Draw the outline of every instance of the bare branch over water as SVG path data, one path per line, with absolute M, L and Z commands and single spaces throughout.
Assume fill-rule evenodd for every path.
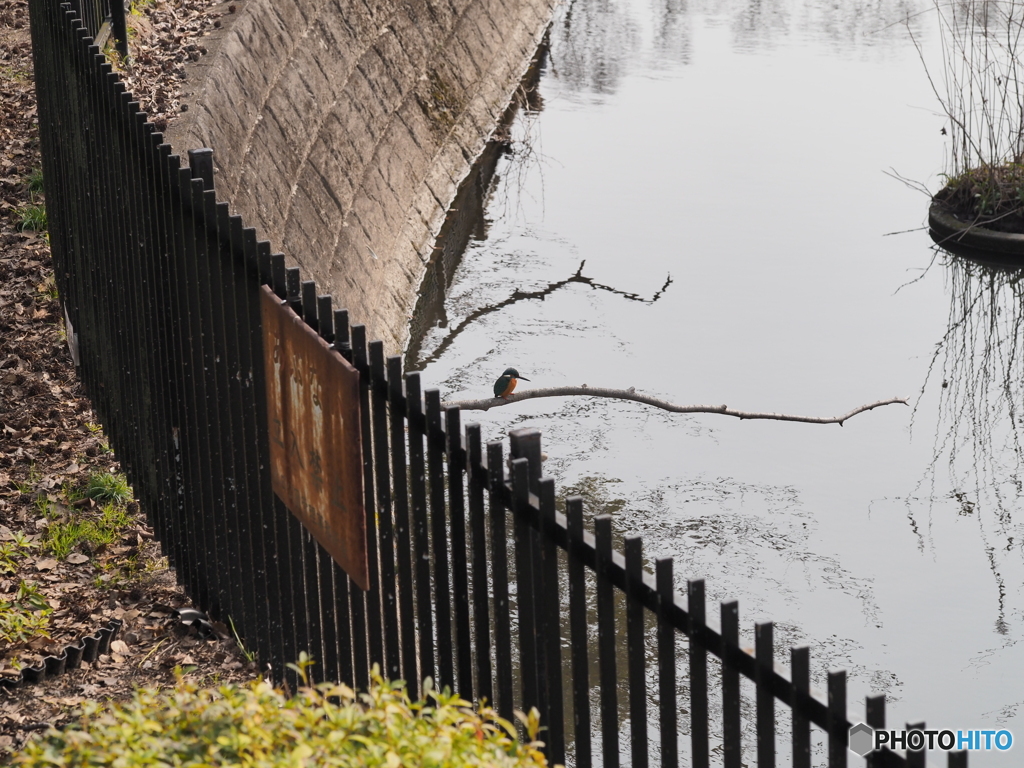
M 622 390 L 581 385 L 531 389 L 518 391 L 505 398 L 491 398 L 444 402 L 442 406 L 457 406 L 464 410 L 486 410 L 531 399 L 550 397 L 579 396 L 607 398 L 634 401 L 676 413 L 708 413 L 730 416 L 745 420 L 774 420 L 821 424 L 841 424 L 858 414 L 880 407 L 893 404 L 908 404 L 907 398 L 891 398 L 859 406 L 840 416 L 832 417 L 820 417 L 744 411 L 730 408 L 726 405 L 679 405 L 638 392 L 633 388 Z

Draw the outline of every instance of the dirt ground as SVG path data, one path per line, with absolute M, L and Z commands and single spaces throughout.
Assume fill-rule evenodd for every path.
M 215 625 L 216 637 L 203 638 L 179 619 L 176 609 L 190 606 L 137 504 L 121 484 L 118 463 L 79 384 L 65 338 L 62 308 L 53 280 L 50 249 L 41 216 L 44 209 L 27 1 L 0 0 L 0 764 L 34 733 L 69 722 L 83 700 L 124 699 L 138 686 L 157 687 L 173 684 L 176 672 L 209 684 L 250 679 L 258 673 L 227 626 Z M 137 1 L 131 4 L 130 60 L 116 65 L 160 131 L 183 110 L 189 66 L 205 55 L 204 38 L 222 26 L 221 17 L 235 11 L 235 6 L 200 0 Z M 108 654 L 82 668 L 37 684 L 3 685 L 20 679 L 20 672 L 113 620 L 124 622 Z

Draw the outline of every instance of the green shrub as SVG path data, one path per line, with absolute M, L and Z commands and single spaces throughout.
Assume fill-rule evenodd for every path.
M 340 767 L 465 766 L 523 767 L 547 765 L 535 739 L 538 728 L 536 711 L 522 717 L 532 742 L 525 744 L 516 740 L 514 727 L 485 707 L 475 711 L 456 695 L 427 688 L 426 701 L 411 703 L 402 683 L 384 682 L 375 668 L 370 692 L 356 696 L 347 686 L 328 683 L 302 689 L 291 699 L 264 681 L 205 690 L 182 681 L 171 691 L 138 690 L 131 702 L 104 707 L 88 701 L 79 722 L 63 731 L 53 729 L 33 739 L 13 762 L 19 766 L 118 766 L 122 768 L 145 766 L 270 768 L 336 766 Z

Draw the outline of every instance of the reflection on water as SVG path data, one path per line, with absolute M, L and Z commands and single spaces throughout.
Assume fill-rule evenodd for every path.
M 456 340 L 461 333 L 473 323 L 490 314 L 500 311 L 521 301 L 534 300 L 542 301 L 560 289 L 576 284 L 588 286 L 593 289 L 620 296 L 628 300 L 651 305 L 660 298 L 672 283 L 671 275 L 667 276 L 664 285 L 649 298 L 645 298 L 636 294 L 599 283 L 582 274 L 586 262 L 582 261 L 573 275 L 534 291 L 515 290 L 509 297 L 501 301 L 480 307 L 472 312 L 447 333 L 429 356 L 420 358 L 422 346 L 422 336 L 426 328 L 414 340 L 407 355 L 408 370 L 413 371 L 437 361 Z M 438 321 L 437 327 L 447 327 L 447 322 Z
M 905 44 L 907 29 L 919 37 L 923 32 L 923 15 L 934 9 L 930 0 L 845 0 L 838 2 L 775 0 L 651 0 L 649 8 L 640 9 L 620 0 L 570 0 L 561 17 L 559 33 L 552 37 L 552 71 L 569 90 L 603 95 L 615 92 L 621 79 L 642 64 L 657 69 L 690 63 L 693 54 L 692 17 L 700 15 L 729 28 L 733 48 L 744 53 L 765 52 L 793 38 L 811 38 L 829 43 L 837 50 L 875 49 L 883 52 L 895 44 Z M 651 28 L 651 56 L 645 55 L 644 26 Z
M 637 23 L 626 7 L 614 0 L 571 0 L 561 20 L 560 34 L 553 36 L 552 57 L 552 69 L 558 78 L 577 90 L 604 94 L 614 92 L 619 80 L 628 69 L 629 60 L 636 55 L 642 42 Z
M 965 256 L 937 248 L 939 265 L 945 272 L 950 298 L 948 327 L 936 346 L 922 394 L 930 384 L 939 388 L 933 461 L 927 478 L 934 489 L 937 471 L 944 467 L 949 475 L 950 493 L 959 516 L 975 520 L 997 591 L 996 633 L 1005 637 L 1011 634 L 1006 614 L 1017 608 L 1007 605 L 1007 568 L 1020 568 L 1024 541 L 1024 520 L 1015 523 L 1013 517 L 1024 495 L 1021 474 L 1024 464 L 1024 447 L 1021 442 L 1022 408 L 1024 401 L 1024 267 L 980 261 Z M 1012 585 L 1009 590 L 1016 592 L 1019 585 Z
M 1001 516 L 1009 514 L 1007 504 L 1021 494 L 1020 470 L 1022 466 L 1021 413 L 1024 394 L 1024 269 L 980 263 L 940 250 L 940 266 L 945 270 L 950 299 L 948 326 L 935 348 L 924 387 L 941 376 L 938 429 L 935 444 L 935 462 L 946 460 L 956 483 L 974 493 L 990 491 Z M 963 474 L 964 468 L 970 468 L 973 478 Z
M 537 400 L 472 415 L 490 440 L 520 426 L 541 428 L 549 458 L 544 467 L 563 492 L 584 495 L 589 514 L 612 513 L 617 536 L 642 534 L 647 558 L 673 556 L 681 590 L 687 576 L 706 576 L 711 614 L 716 600 L 739 598 L 746 645 L 755 620 L 775 619 L 779 663 L 788 665 L 787 646 L 809 643 L 816 686 L 830 667 L 850 670 L 851 718 L 865 693 L 887 692 L 893 723 L 918 718 L 955 728 L 1012 724 L 1023 702 L 1018 683 L 1004 672 L 1024 662 L 1016 641 L 1024 636 L 1024 534 L 1012 524 L 1021 503 L 1022 299 L 1018 275 L 944 258 L 913 282 L 931 256 L 925 231 L 883 238 L 924 223 L 923 199 L 883 174 L 888 167 L 933 186 L 949 139 L 909 31 L 929 57 L 941 53 L 931 0 L 573 0 L 561 7 L 550 32 L 550 59 L 535 92 L 544 94 L 544 112 L 520 113 L 492 170 L 473 178 L 477 201 L 458 205 L 478 218 L 464 229 L 465 255 L 440 243 L 433 300 L 414 322 L 408 363 L 447 400 L 486 396 L 500 370 L 514 365 L 540 386 L 587 383 L 645 389 L 677 402 L 722 402 L 758 410 L 838 414 L 861 402 L 922 391 L 910 425 L 910 409 L 881 409 L 841 428 L 738 422 L 649 412 L 640 406 L 582 398 Z M 998 756 L 972 756 L 972 766 L 1002 765 Z
M 537 87 L 540 76 L 546 65 L 549 43 L 545 36 L 495 132 L 459 189 L 437 239 L 418 292 L 418 300 L 410 321 L 409 343 L 405 354 L 405 371 L 417 371 L 422 367 L 420 356 L 425 336 L 431 328 L 446 328 L 448 324 L 445 302 L 453 276 L 470 240 L 486 240 L 490 221 L 486 210 L 490 195 L 499 179 L 495 176 L 499 158 L 509 154 L 529 155 L 522 146 L 513 150 L 509 131 L 520 109 L 528 115 L 538 113 L 543 107 L 543 100 Z

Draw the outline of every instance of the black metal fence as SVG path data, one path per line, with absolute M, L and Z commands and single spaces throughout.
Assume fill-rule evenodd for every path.
M 70 7 L 82 21 L 85 28 L 96 41 L 111 39 L 117 51 L 124 57 L 128 56 L 126 14 L 123 0 L 70 0 Z
M 740 765 L 847 766 L 849 719 L 844 672 L 829 673 L 826 702 L 811 694 L 809 649 L 792 648 L 788 676 L 776 663 L 772 623 L 757 624 L 754 654 L 740 648 L 738 603 L 721 603 L 719 622 L 708 621 L 702 580 L 689 580 L 685 597 L 676 596 L 671 559 L 657 560 L 654 577 L 645 572 L 640 538 L 625 538 L 624 556 L 613 548 L 612 519 L 600 515 L 586 532 L 581 499 L 571 497 L 558 513 L 553 479 L 541 477 L 540 433 L 512 432 L 510 458 L 500 442 L 483 442 L 479 425 L 462 426 L 458 408 L 443 408 L 437 390 L 421 391 L 420 380 L 340 310 L 215 197 L 211 151 L 193 151 L 184 166 L 134 102 L 70 4 L 30 0 L 48 213 L 56 276 L 84 384 L 178 577 L 197 604 L 234 627 L 278 678 L 302 650 L 317 658 L 321 675 L 365 687 L 376 663 L 387 677 L 407 680 L 414 696 L 427 675 L 468 699 L 492 701 L 502 716 L 537 706 L 550 760 L 578 765 L 677 766 Z M 359 370 L 370 589 L 361 591 L 292 516 L 271 489 L 259 292 L 264 284 Z M 869 754 L 870 766 L 925 766 L 925 752 Z M 868 698 L 865 721 L 875 727 L 885 726 L 884 697 Z M 966 766 L 966 753 L 949 754 L 949 766 Z

